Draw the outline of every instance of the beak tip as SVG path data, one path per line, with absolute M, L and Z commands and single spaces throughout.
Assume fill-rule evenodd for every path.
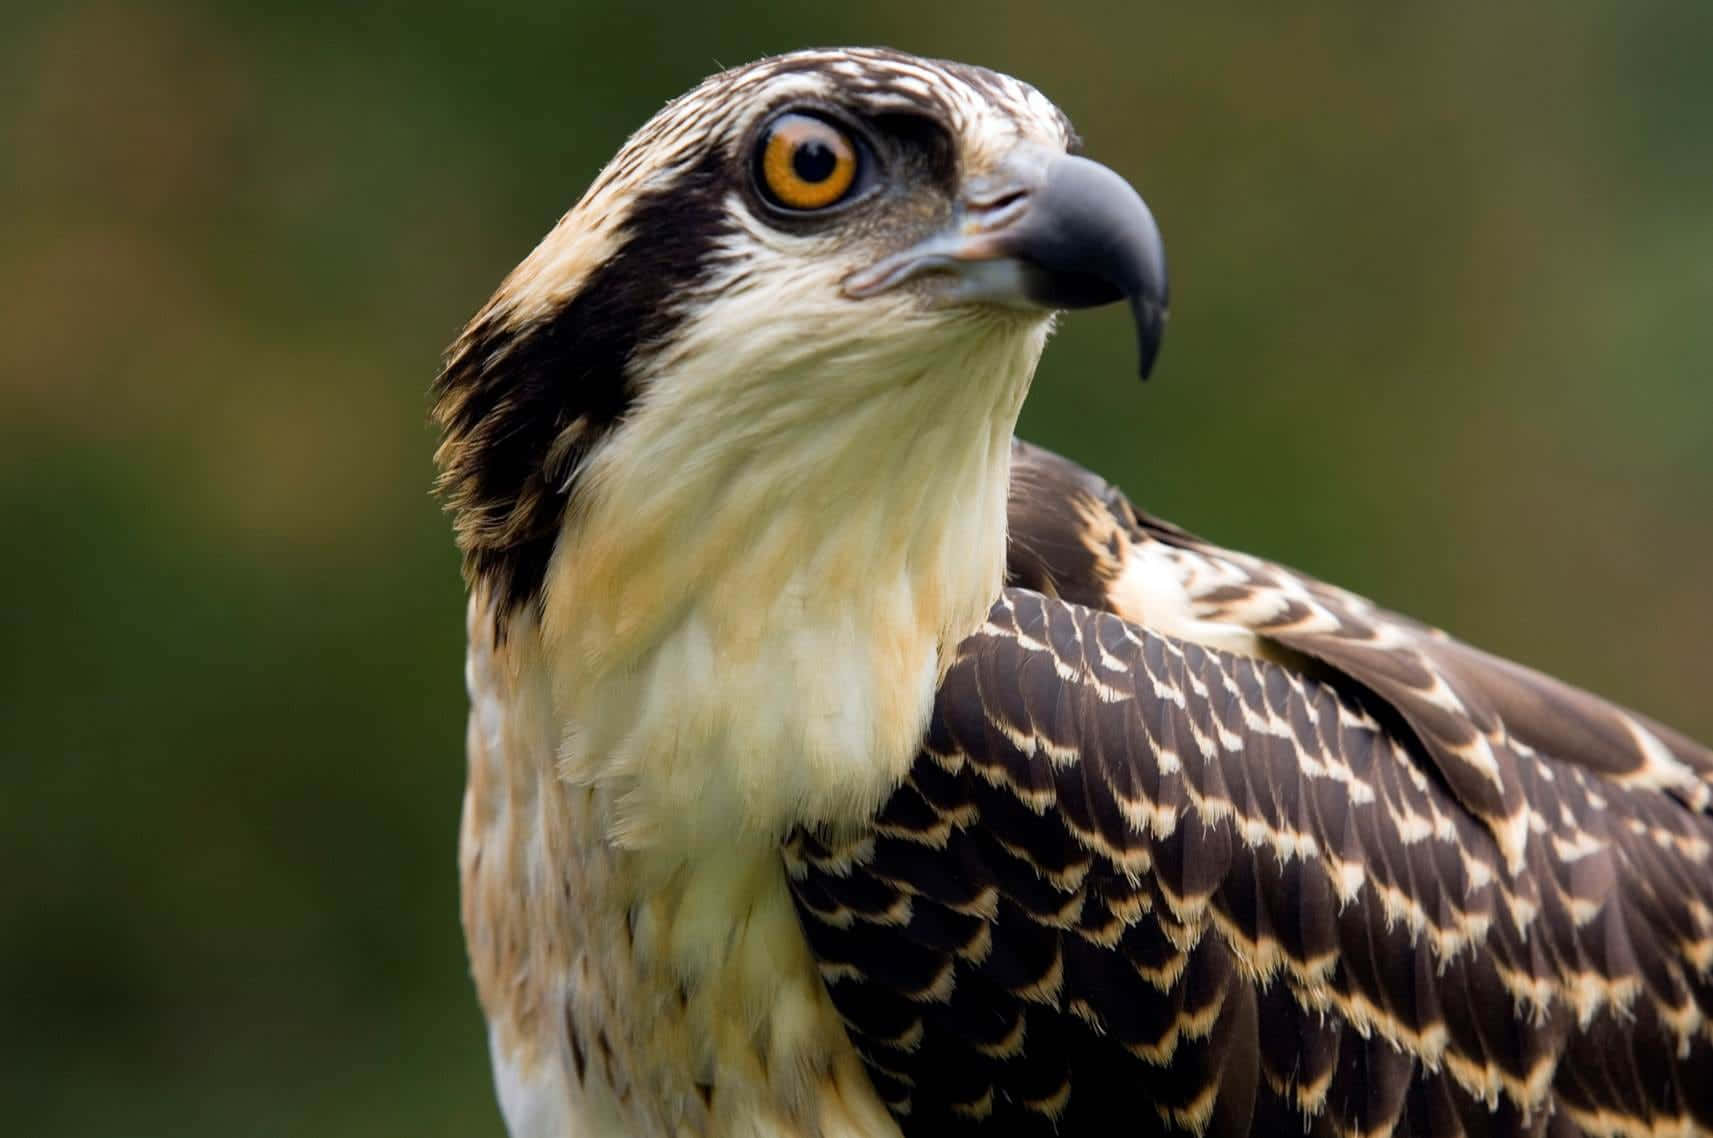
M 1137 336 L 1140 380 L 1145 381 L 1149 379 L 1158 357 L 1162 342 L 1167 314 L 1167 310 L 1161 302 L 1138 292 L 1130 297 L 1130 305 Z

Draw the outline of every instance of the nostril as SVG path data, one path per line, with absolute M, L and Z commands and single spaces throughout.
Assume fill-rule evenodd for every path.
M 967 228 L 982 231 L 992 230 L 1011 223 L 1026 209 L 1030 194 L 1027 188 L 1015 187 L 998 191 L 989 196 L 972 196 L 966 200 L 967 218 Z

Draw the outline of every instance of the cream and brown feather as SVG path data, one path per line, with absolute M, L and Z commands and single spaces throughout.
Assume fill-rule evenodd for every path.
M 870 832 L 843 840 L 801 831 L 786 851 L 795 893 L 830 989 L 884 1098 L 912 1133 L 1094 1134 L 1122 1133 L 1405 1135 L 1698 1135 L 1713 1131 L 1713 753 L 1645 719 L 1278 566 L 1218 548 L 1137 512 L 1119 492 L 1064 459 L 1019 443 L 1014 455 L 1008 588 L 943 681 L 923 753 Z M 1472 780 L 1468 752 L 1478 738 L 1486 766 Z
M 823 1138 L 956 1134 L 1709 1135 L 1713 1125 L 1713 754 L 1659 725 L 1273 564 L 1220 549 L 1142 514 L 1092 473 L 1010 439 L 1055 307 L 1128 296 L 1150 361 L 1165 289 L 1151 218 L 1129 187 L 1079 158 L 1065 116 L 1025 83 L 976 68 L 862 48 L 795 53 L 724 72 L 659 111 L 470 323 L 436 384 L 437 458 L 469 580 L 469 777 L 460 845 L 464 923 L 504 1112 L 513 1135 L 808 1135 Z M 871 181 L 847 210 L 782 212 L 757 199 L 752 153 L 783 114 L 807 114 L 867 142 Z M 1105 284 L 1016 257 L 984 241 L 1051 203 L 1061 225 L 1029 254 L 1134 239 L 1133 259 Z M 1074 206 L 1091 200 L 1123 225 L 1094 233 Z

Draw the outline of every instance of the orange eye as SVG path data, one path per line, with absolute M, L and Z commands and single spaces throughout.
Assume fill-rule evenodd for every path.
M 823 209 L 844 199 L 855 183 L 859 162 L 858 150 L 846 133 L 825 120 L 801 113 L 786 113 L 769 125 L 761 140 L 757 156 L 758 179 L 765 194 L 778 205 L 793 210 L 805 211 Z

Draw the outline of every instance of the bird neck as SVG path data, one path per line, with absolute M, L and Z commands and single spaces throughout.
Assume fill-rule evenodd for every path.
M 548 570 L 540 616 L 521 609 L 490 659 L 483 651 L 488 607 L 478 599 L 472 620 L 472 666 L 501 706 L 477 708 L 465 818 L 464 894 L 475 971 L 494 1029 L 502 1095 L 522 1118 L 542 1088 L 583 1079 L 582 1057 L 600 1053 L 607 1070 L 576 1094 L 622 1086 L 636 1093 L 609 1104 L 621 1132 L 674 1131 L 637 1113 L 668 1102 L 693 1115 L 705 1090 L 710 1132 L 746 1132 L 743 1118 L 782 1120 L 778 1133 L 884 1133 L 888 1123 L 828 998 L 795 916 L 777 843 L 795 824 L 853 825 L 872 816 L 915 758 L 949 649 L 981 623 L 1002 582 L 1011 431 L 1047 331 L 1024 337 L 987 337 L 979 350 L 926 355 L 888 373 L 872 358 L 772 373 L 741 359 L 725 377 L 677 376 L 643 401 L 580 478 L 579 496 Z M 694 397 L 718 380 L 724 398 Z
M 772 372 L 743 359 L 719 376 L 678 375 L 657 384 L 611 446 L 595 459 L 548 576 L 541 631 L 567 736 L 561 752 L 564 777 L 617 792 L 609 835 L 628 848 L 672 847 L 684 855 L 751 839 L 771 845 L 793 824 L 856 822 L 873 814 L 916 755 L 948 650 L 980 624 L 1002 584 L 1010 438 L 1048 328 L 1042 321 L 887 360 L 827 353 Z

